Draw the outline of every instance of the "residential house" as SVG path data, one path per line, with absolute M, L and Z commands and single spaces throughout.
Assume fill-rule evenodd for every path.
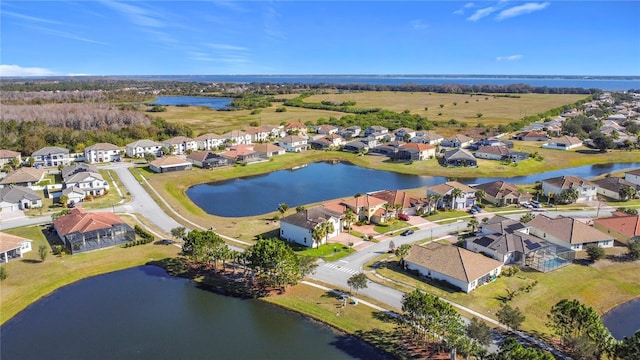
M 33 165 L 35 167 L 56 167 L 61 165 L 66 166 L 71 163 L 71 159 L 69 155 L 69 150 L 64 148 L 53 146 L 42 148 L 34 152 L 31 156 L 34 160 Z
M 217 134 L 212 133 L 208 133 L 199 136 L 195 138 L 198 144 L 198 149 L 205 150 L 214 150 L 218 149 L 224 145 L 225 141 L 223 137 Z
M 561 137 L 552 138 L 546 143 L 542 145 L 542 149 L 543 148 L 562 150 L 568 150 L 573 149 L 579 147 L 583 145 L 582 140 L 576 137 L 574 137 L 565 135 Z
M 328 239 L 335 237 L 342 232 L 342 222 L 343 214 L 329 209 L 322 206 L 318 206 L 312 208 L 306 209 L 285 217 L 280 220 L 280 238 L 287 241 L 297 243 L 309 247 L 315 248 L 320 245 L 325 244 Z M 313 230 L 325 222 L 330 222 L 333 226 L 333 231 L 317 242 L 313 238 Z
M 327 124 L 323 124 L 323 125 L 318 126 L 316 130 L 317 134 L 329 135 L 333 134 L 337 134 L 338 130 L 339 130 L 338 127 L 331 125 Z
M 382 190 L 374 192 L 368 194 L 371 196 L 383 200 L 388 204 L 392 206 L 394 210 L 399 210 L 399 212 L 408 215 L 417 215 L 422 213 L 426 206 L 426 199 L 413 196 L 404 191 L 398 190 Z M 395 213 L 396 217 L 399 214 Z
M 117 161 L 121 159 L 121 148 L 113 144 L 107 143 L 99 143 L 89 146 L 84 149 L 84 157 L 86 162 L 91 163 L 97 163 Z
M 381 137 L 389 132 L 388 128 L 382 126 L 374 125 L 375 126 L 371 126 L 364 131 L 364 136 L 371 136 L 376 137 L 380 136 Z
M 425 143 L 426 144 L 437 145 L 441 143 L 444 139 L 444 137 L 434 132 L 434 131 L 427 130 L 425 131 L 417 131 L 416 136 L 411 138 L 411 142 Z
M 186 160 L 192 163 L 194 166 L 202 168 L 207 169 L 225 166 L 233 164 L 233 161 L 219 155 L 210 151 L 204 151 L 194 152 L 186 156 Z
M 444 139 L 441 143 L 442 146 L 449 147 L 462 148 L 466 148 L 470 146 L 474 143 L 475 139 L 472 138 L 468 136 L 461 134 L 457 134 L 449 138 Z
M 35 208 L 42 208 L 42 198 L 35 191 L 28 187 L 10 185 L 0 189 L 0 211 L 5 212 L 10 212 Z
M 525 265 L 527 257 L 532 253 L 545 246 L 545 241 L 535 236 L 520 232 L 511 232 L 513 233 L 482 234 L 465 239 L 465 248 L 476 253 L 486 255 L 501 262 L 506 265 L 507 264 L 515 263 L 521 265 Z
M 443 162 L 445 166 L 464 167 L 477 167 L 477 160 L 472 154 L 465 150 L 460 148 L 456 149 L 448 150 L 444 152 L 443 157 Z
M 99 173 L 97 166 L 91 164 L 83 163 L 77 163 L 63 168 L 60 172 L 63 181 L 68 178 L 76 174 L 83 172 L 88 172 Z
M 597 190 L 598 186 L 594 183 L 577 176 L 561 176 L 558 177 L 542 180 L 542 191 L 544 195 L 549 196 L 550 193 L 556 195 L 566 190 L 573 189 L 577 190 L 579 195 L 577 201 L 580 202 L 592 201 L 597 199 Z
M 45 173 L 44 169 L 35 168 L 27 167 L 22 167 L 10 172 L 0 181 L 0 188 L 10 185 L 14 185 L 30 187 L 35 185 L 41 182 L 44 178 Z
M 433 279 L 446 282 L 466 293 L 468 293 L 480 286 L 488 283 L 496 279 L 501 272 L 503 263 L 460 247 L 432 242 L 424 246 L 416 245 L 412 246 L 404 261 L 407 269 L 418 271 L 420 275 Z
M 64 184 L 64 188 L 74 187 L 77 189 L 84 191 L 84 197 L 89 196 L 101 196 L 106 194 L 109 188 L 109 184 L 104 179 L 95 166 L 82 163 L 78 163 L 62 169 L 61 171 Z
M 386 156 L 391 158 L 395 158 L 399 148 L 401 144 L 397 142 L 390 142 L 382 144 L 375 146 L 376 147 L 370 149 L 368 153 L 370 154 L 381 155 Z
M 342 199 L 341 204 L 351 209 L 356 216 L 358 220 L 376 223 L 385 223 L 389 215 L 385 207 L 386 201 L 377 197 L 366 194 L 367 195 L 357 196 L 346 200 Z
M 191 170 L 192 168 L 192 163 L 176 156 L 169 156 L 167 157 L 159 158 L 149 163 L 149 169 L 157 173 L 163 173 L 176 171 Z
M 336 134 L 331 134 L 333 135 L 328 135 L 316 138 L 316 139 L 308 141 L 309 146 L 314 149 L 321 150 L 325 150 L 338 148 L 342 146 L 346 143 L 342 137 Z
M 126 146 L 125 152 L 128 157 L 133 158 L 141 158 L 148 154 L 155 156 L 162 156 L 162 149 L 163 145 L 159 143 L 150 140 L 144 139 L 142 140 L 138 140 L 128 144 Z
M 62 241 L 67 250 L 74 254 L 123 244 L 127 242 L 135 240 L 135 232 L 131 227 L 114 213 L 110 212 L 86 212 L 80 207 L 76 207 L 71 210 L 70 214 L 60 217 L 53 221 L 53 227 L 59 237 Z
M 20 152 L 12 151 L 13 150 L 0 149 L 0 168 L 4 167 L 6 165 L 11 165 L 12 161 L 16 159 L 18 164 L 22 164 L 22 159 L 21 154 Z
M 434 145 L 419 143 L 407 143 L 399 146 L 397 153 L 395 153 L 395 158 L 401 160 L 413 160 L 420 161 L 430 159 L 436 157 L 436 148 Z
M 636 193 L 640 193 L 640 186 L 632 183 L 628 181 L 623 178 L 615 177 L 606 177 L 601 179 L 590 181 L 597 186 L 597 193 L 612 199 L 620 201 L 626 199 L 621 199 L 620 194 L 621 189 L 626 186 L 634 189 Z
M 492 146 L 482 146 L 477 149 L 473 154 L 476 158 L 491 160 L 509 160 L 511 156 L 512 151 L 505 146 Z
M 249 163 L 263 160 L 264 158 L 260 156 L 261 155 L 254 150 L 254 145 L 241 144 L 230 147 L 228 151 L 221 153 L 220 156 L 224 157 L 235 163 Z
M 521 193 L 515 185 L 501 180 L 500 180 L 472 186 L 477 190 L 483 190 L 485 193 L 484 200 L 496 206 L 506 206 L 514 204 L 521 204 L 532 200 L 532 195 L 528 193 Z
M 169 149 L 169 153 L 175 155 L 179 155 L 190 152 L 198 150 L 198 141 L 184 136 L 177 136 L 166 140 L 162 142 L 163 146 Z
M 376 147 L 379 143 L 379 139 L 373 136 L 368 136 L 366 137 L 360 138 L 360 142 L 362 142 L 365 146 L 366 148 L 370 149 Z
M 62 189 L 61 195 L 66 196 L 66 204 L 72 207 L 79 203 L 83 201 L 86 197 L 85 191 L 75 186 L 70 186 Z M 60 197 L 59 200 L 60 202 Z
M 637 169 L 625 172 L 625 180 L 636 185 L 640 186 L 640 168 L 638 169 Z
M 524 141 L 545 141 L 549 140 L 549 137 L 546 132 L 540 131 L 535 131 L 531 130 L 533 131 L 524 131 L 517 134 L 513 136 L 514 139 Z
M 0 233 L 0 263 L 5 263 L 12 259 L 22 258 L 24 254 L 32 250 L 32 240 L 28 239 L 18 236 L 1 232 Z
M 358 137 L 362 131 L 362 129 L 358 126 L 354 125 L 348 127 L 344 129 L 340 129 L 337 134 L 341 136 L 342 138 L 346 139 L 350 139 L 356 137 Z
M 629 239 L 636 236 L 640 236 L 640 215 L 633 215 L 622 212 L 616 211 L 609 217 L 594 219 L 594 227 L 602 232 L 612 236 L 621 243 L 627 244 Z
M 285 149 L 286 152 L 299 152 L 308 150 L 310 147 L 307 142 L 307 139 L 297 135 L 287 135 L 279 140 L 278 143 L 279 146 Z
M 292 122 L 285 125 L 284 130 L 288 135 L 299 135 L 305 137 L 306 137 L 307 127 L 305 124 L 298 122 Z
M 448 207 L 454 210 L 466 209 L 475 205 L 476 196 L 475 195 L 476 190 L 468 185 L 455 181 L 449 181 L 442 184 L 431 186 L 426 188 L 426 195 L 428 199 L 432 195 L 440 196 L 440 200 L 437 206 L 439 208 Z M 455 197 L 453 196 L 456 189 L 459 195 Z
M 530 233 L 538 237 L 558 245 L 569 248 L 575 251 L 585 250 L 588 245 L 595 245 L 605 248 L 614 246 L 614 237 L 571 217 L 559 216 L 555 218 L 551 218 L 543 214 L 540 214 L 526 224 L 530 227 Z
M 404 127 L 397 129 L 394 131 L 394 135 L 398 138 L 405 141 L 411 141 L 409 140 L 416 136 L 417 132 L 414 130 L 409 128 Z
M 369 147 L 367 146 L 362 142 L 358 140 L 357 140 L 346 143 L 343 147 L 343 151 L 350 152 L 354 153 L 365 152 L 369 150 Z
M 251 127 L 247 129 L 246 128 L 246 133 L 250 135 L 251 137 L 251 142 L 254 143 L 262 143 L 268 141 L 271 134 L 270 130 L 262 127 Z
M 262 144 L 257 144 L 253 146 L 254 151 L 262 158 L 271 158 L 271 157 L 285 154 L 285 149 L 279 146 L 273 144 L 265 143 L 260 143 Z
M 225 140 L 225 144 L 232 145 L 239 145 L 252 144 L 252 135 L 246 132 L 239 130 L 233 130 L 222 135 Z

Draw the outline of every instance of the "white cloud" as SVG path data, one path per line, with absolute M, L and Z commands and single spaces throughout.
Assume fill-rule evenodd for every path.
M 489 7 L 485 8 L 479 9 L 473 14 L 467 18 L 467 20 L 472 21 L 476 21 L 480 20 L 480 19 L 490 15 L 494 12 L 498 10 L 500 8 L 493 6 Z
M 414 20 L 410 22 L 411 25 L 414 30 L 423 30 L 429 27 L 428 26 L 428 25 L 421 20 Z
M 57 73 L 51 70 L 45 68 L 35 67 L 24 67 L 17 65 L 0 65 L 0 77 L 22 77 L 27 76 L 32 77 L 45 76 L 49 76 L 58 75 Z
M 84 37 L 75 34 L 67 31 L 58 30 L 40 26 L 30 25 L 25 25 L 25 27 L 56 36 L 73 40 L 90 43 L 94 44 L 105 45 L 110 45 L 107 43 L 103 42 Z
M 463 15 L 465 11 L 465 9 L 467 9 L 471 8 L 475 6 L 475 4 L 471 2 L 467 3 L 461 8 L 453 12 L 454 14 L 459 15 Z
M 152 11 L 139 6 L 132 5 L 131 3 L 125 3 L 114 1 L 102 1 L 103 4 L 122 14 L 129 19 L 129 21 L 138 26 L 156 28 L 162 28 L 166 26 L 166 24 L 161 15 Z
M 209 44 L 204 44 L 208 47 L 214 49 L 221 50 L 242 51 L 248 51 L 249 49 L 245 47 L 237 46 L 228 44 L 212 43 L 207 43 Z
M 500 56 L 495 59 L 498 61 L 515 61 L 519 60 L 523 58 L 523 55 L 517 54 L 516 55 L 504 56 Z
M 518 16 L 531 13 L 533 12 L 543 10 L 551 4 L 548 2 L 543 3 L 528 3 L 521 5 L 516 6 L 502 11 L 497 15 L 496 20 L 502 20 Z
M 49 23 L 47 24 L 64 25 L 61 22 L 42 18 L 25 15 L 5 10 L 2 14 L 22 20 L 25 20 L 30 22 Z

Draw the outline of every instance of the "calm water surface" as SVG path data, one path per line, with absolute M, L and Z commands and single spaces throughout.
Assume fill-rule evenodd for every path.
M 621 340 L 625 337 L 630 337 L 634 335 L 636 331 L 640 331 L 640 298 L 638 298 L 616 307 L 603 316 L 602 320 L 604 324 L 615 338 Z
M 386 359 L 363 342 L 334 332 L 327 327 L 309 320 L 299 315 L 259 301 L 238 299 L 217 295 L 197 288 L 188 280 L 168 276 L 163 269 L 153 266 L 143 266 L 86 279 L 62 288 L 30 306 L 1 327 L 0 359 L 4 360 L 49 359 L 309 359 Z
M 242 217 L 259 215 L 275 211 L 280 203 L 285 203 L 290 207 L 302 205 L 381 190 L 407 189 L 430 186 L 447 181 L 446 177 L 408 175 L 385 171 L 364 168 L 344 163 L 334 163 L 320 162 L 295 170 L 282 170 L 263 175 L 236 179 L 222 182 L 201 184 L 189 188 L 186 193 L 191 200 L 209 214 L 227 217 Z M 501 178 L 482 178 L 458 179 L 467 184 L 483 183 L 501 179 L 518 184 L 532 184 L 540 180 L 569 174 L 589 178 L 609 172 L 640 167 L 640 163 L 622 163 L 585 166 L 505 179 Z
M 232 99 L 228 98 L 212 97 L 204 97 L 182 96 L 159 96 L 153 104 L 165 105 L 169 105 L 173 106 L 178 105 L 201 106 L 208 107 L 216 110 L 225 108 L 231 103 Z

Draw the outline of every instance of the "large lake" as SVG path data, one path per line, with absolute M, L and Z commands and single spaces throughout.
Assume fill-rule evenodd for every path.
M 638 298 L 616 307 L 607 313 L 602 318 L 603 324 L 607 327 L 613 336 L 617 339 L 621 340 L 625 337 L 632 337 L 636 331 L 640 331 L 640 298 Z
M 229 298 L 198 289 L 189 280 L 168 276 L 163 269 L 153 266 L 143 266 L 85 279 L 60 289 L 30 306 L 1 327 L 0 359 L 4 360 L 49 359 L 304 359 L 387 359 L 364 342 L 335 332 L 329 328 L 299 315 L 260 301 Z
M 210 214 L 226 217 L 240 217 L 260 215 L 275 211 L 280 203 L 285 203 L 290 207 L 308 204 L 380 190 L 409 189 L 430 186 L 447 181 L 446 177 L 408 175 L 385 171 L 364 168 L 344 163 L 336 163 L 320 162 L 295 170 L 282 170 L 263 175 L 235 179 L 222 182 L 195 185 L 187 190 L 186 194 L 197 205 Z M 615 171 L 640 167 L 640 163 L 620 163 L 600 165 L 591 165 L 511 178 L 475 178 L 458 180 L 467 184 L 482 183 L 498 180 L 504 180 L 518 184 L 531 184 L 545 179 L 569 174 L 588 178 Z

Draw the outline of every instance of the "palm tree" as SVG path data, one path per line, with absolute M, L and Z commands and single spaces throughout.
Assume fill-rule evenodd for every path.
M 485 191 L 481 189 L 475 192 L 475 195 L 479 202 L 480 203 L 482 203 L 482 200 L 487 196 L 486 191 Z
M 455 205 L 457 198 L 461 198 L 463 194 L 463 192 L 462 190 L 458 188 L 454 188 L 451 193 L 451 196 L 452 200 L 451 204 L 452 209 L 456 209 Z
M 471 220 L 470 218 L 468 225 L 472 230 L 472 232 L 475 232 L 477 229 L 479 225 L 479 223 L 477 219 L 476 218 L 472 218 Z
M 434 209 L 437 210 L 438 206 L 438 205 L 443 199 L 442 195 L 438 194 L 433 194 L 431 195 L 435 205 Z
M 347 208 L 345 212 L 345 215 L 344 220 L 347 226 L 348 231 L 350 235 L 350 232 L 352 223 L 356 220 L 355 215 L 353 211 L 349 208 Z
M 621 201 L 627 201 L 630 199 L 634 198 L 637 194 L 637 193 L 636 189 L 632 187 L 627 185 L 622 185 L 618 192 Z
M 312 238 L 314 242 L 315 247 L 319 246 L 319 242 L 327 235 L 326 233 L 327 229 L 324 224 L 325 224 L 324 221 L 323 223 L 316 225 L 312 231 Z
M 325 228 L 325 243 L 329 242 L 328 241 L 328 236 L 334 232 L 335 230 L 335 228 L 333 222 L 329 221 L 325 221 L 323 224 L 323 225 Z

